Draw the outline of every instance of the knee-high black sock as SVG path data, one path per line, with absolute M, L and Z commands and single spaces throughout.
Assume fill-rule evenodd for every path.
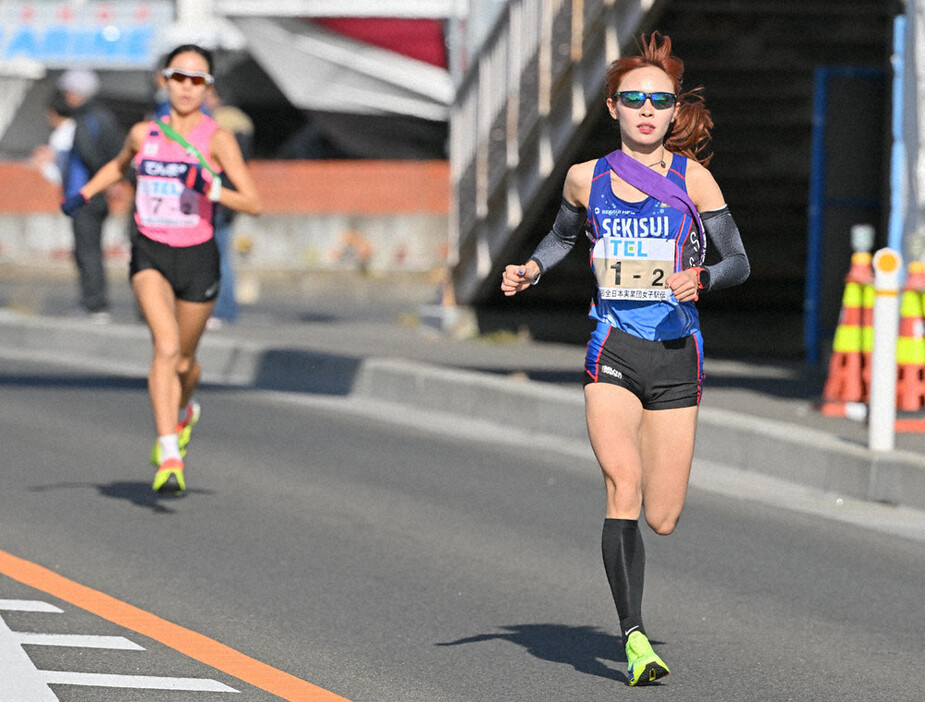
M 617 611 L 624 640 L 634 628 L 644 632 L 641 612 L 644 582 L 645 558 L 645 550 L 637 520 L 607 518 L 604 522 L 602 537 L 602 552 L 605 569 Z

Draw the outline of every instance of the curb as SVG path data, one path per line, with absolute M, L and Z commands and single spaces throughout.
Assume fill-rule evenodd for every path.
M 695 457 L 748 472 L 758 473 L 823 491 L 857 499 L 925 509 L 925 458 L 915 453 L 899 451 L 877 453 L 820 431 L 771 420 L 756 418 L 716 408 L 700 408 Z M 479 419 L 550 438 L 587 441 L 582 389 L 568 388 L 398 360 L 372 358 L 362 362 L 353 394 L 375 399 Z
M 204 383 L 360 398 L 453 416 L 476 419 L 549 439 L 587 441 L 582 388 L 566 387 L 395 358 L 357 358 L 297 348 L 281 348 L 257 341 L 205 336 L 199 349 Z M 857 499 L 925 509 L 925 457 L 905 451 L 876 452 L 821 431 L 715 408 L 701 407 L 695 458 Z M 147 374 L 150 342 L 147 330 L 140 326 L 115 325 L 88 328 L 85 321 L 53 320 L 2 313 L 0 351 L 22 358 L 67 362 L 108 371 L 141 375 Z

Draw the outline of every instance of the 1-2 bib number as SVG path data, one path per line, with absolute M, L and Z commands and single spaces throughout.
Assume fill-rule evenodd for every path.
M 664 282 L 675 269 L 675 243 L 672 239 L 611 237 L 605 236 L 595 242 L 592 254 L 593 267 L 602 299 L 617 299 L 646 301 L 667 299 L 671 291 Z

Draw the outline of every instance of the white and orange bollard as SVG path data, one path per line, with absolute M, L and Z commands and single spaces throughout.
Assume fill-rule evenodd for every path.
M 873 258 L 875 298 L 874 303 L 873 323 L 874 335 L 868 419 L 868 448 L 873 451 L 891 451 L 895 446 L 896 396 L 897 374 L 896 353 L 899 322 L 899 307 L 900 273 L 902 269 L 902 259 L 898 252 L 887 247 L 876 252 Z

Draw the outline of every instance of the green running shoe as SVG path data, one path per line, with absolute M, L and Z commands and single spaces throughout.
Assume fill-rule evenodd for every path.
M 655 653 L 647 637 L 641 632 L 637 630 L 632 632 L 627 639 L 626 650 L 628 665 L 628 677 L 630 686 L 647 685 L 669 674 L 669 670 L 665 663 Z
M 187 415 L 186 419 L 178 424 L 177 431 L 181 455 L 185 456 L 186 448 L 190 440 L 192 431 L 195 426 L 198 422 L 201 414 L 201 406 L 197 401 L 191 401 L 187 407 Z
M 181 457 L 185 457 L 187 452 L 187 447 L 191 438 L 191 434 L 193 429 L 198 422 L 201 415 L 201 407 L 198 402 L 194 401 L 188 404 L 187 409 L 187 418 L 182 422 L 177 425 L 178 442 L 180 450 Z M 159 444 L 156 440 L 150 454 L 150 461 L 153 466 L 159 467 L 162 462 L 162 452 Z
M 180 495 L 186 490 L 184 474 L 184 465 L 181 459 L 171 458 L 164 461 L 159 467 L 157 471 L 151 488 L 156 492 L 163 494 L 169 494 Z

